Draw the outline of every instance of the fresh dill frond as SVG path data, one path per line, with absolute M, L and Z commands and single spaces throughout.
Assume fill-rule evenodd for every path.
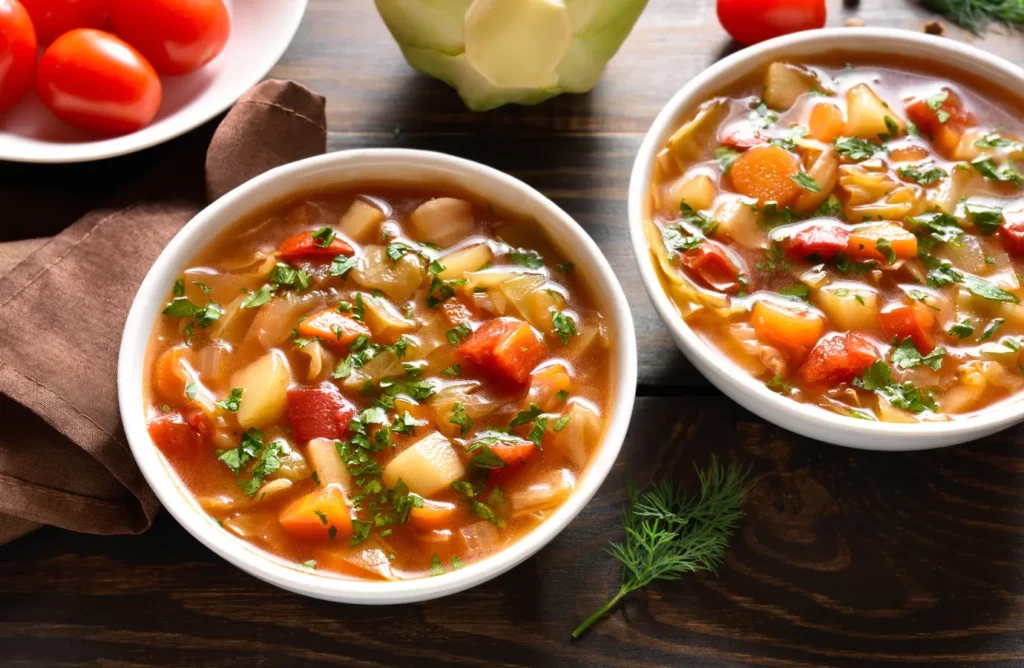
M 926 0 L 926 6 L 937 12 L 942 14 L 962 27 L 980 36 L 981 29 L 991 22 L 998 22 L 1017 29 L 1024 29 L 1024 0 Z
M 622 583 L 618 593 L 573 631 L 572 638 L 578 638 L 629 593 L 646 586 L 655 580 L 676 580 L 687 574 L 702 571 L 715 571 L 725 556 L 732 535 L 743 514 L 741 506 L 748 487 L 749 468 L 733 464 L 723 467 L 714 456 L 707 470 L 696 469 L 700 486 L 700 492 L 692 496 L 669 480 L 662 480 L 639 493 L 631 481 L 627 481 L 629 505 L 623 509 L 624 542 L 611 544 L 608 552 L 622 564 Z

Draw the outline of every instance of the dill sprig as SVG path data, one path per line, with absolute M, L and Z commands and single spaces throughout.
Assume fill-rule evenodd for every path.
M 998 22 L 1017 29 L 1024 29 L 1024 0 L 926 0 L 926 6 L 944 15 L 949 19 L 964 28 L 978 35 L 982 34 L 981 29 L 991 22 Z
M 573 631 L 572 637 L 577 638 L 628 594 L 657 580 L 676 580 L 687 574 L 702 571 L 715 572 L 725 555 L 731 537 L 742 515 L 741 505 L 747 489 L 748 468 L 733 464 L 723 467 L 714 456 L 707 470 L 696 469 L 700 485 L 699 493 L 691 496 L 668 479 L 654 484 L 639 493 L 632 482 L 627 480 L 629 505 L 623 509 L 623 523 L 626 536 L 624 542 L 611 544 L 608 552 L 622 563 L 622 583 L 618 593 Z

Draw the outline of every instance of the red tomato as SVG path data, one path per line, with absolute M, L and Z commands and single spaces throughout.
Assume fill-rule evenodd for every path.
M 1013 255 L 1024 255 L 1024 210 L 1016 211 L 1004 211 L 1003 215 L 1004 219 L 999 231 L 1004 246 L 1009 253 Z
M 817 255 L 823 261 L 829 261 L 838 253 L 847 249 L 849 238 L 849 231 L 840 224 L 821 223 L 807 226 L 797 232 L 783 242 L 783 246 L 787 255 L 793 259 L 802 260 L 812 255 Z
M 14 105 L 30 87 L 35 67 L 37 44 L 36 35 L 29 15 L 17 0 L 0 0 L 0 111 L 4 111 Z
M 107 13 L 105 0 L 20 0 L 31 18 L 40 44 L 48 44 L 63 34 L 77 28 L 102 28 L 106 21 Z
M 113 0 L 110 6 L 110 17 L 114 32 L 138 49 L 160 74 L 171 75 L 185 74 L 200 68 L 219 54 L 228 40 L 230 32 L 230 16 L 222 0 Z
M 706 284 L 714 289 L 729 293 L 738 292 L 742 286 L 740 280 L 741 272 L 729 257 L 724 250 L 711 242 L 704 242 L 694 249 L 686 251 L 681 258 L 681 264 L 699 277 Z
M 800 31 L 824 27 L 826 20 L 826 9 L 825 0 L 718 0 L 717 5 L 718 18 L 724 29 L 737 41 L 745 45 L 750 45 L 783 35 Z
M 934 313 L 926 306 L 920 302 L 912 304 L 902 304 L 891 307 L 886 307 L 879 315 L 879 320 L 883 331 L 888 338 L 901 340 L 910 338 L 919 352 L 926 355 L 931 353 L 935 348 L 931 335 L 935 320 Z
M 800 369 L 801 376 L 809 383 L 823 383 L 834 385 L 850 382 L 859 375 L 878 358 L 877 350 L 869 340 L 859 334 L 848 332 L 844 334 L 834 334 L 819 340 Z
M 155 117 L 162 99 L 162 89 L 158 76 L 150 65 L 137 51 L 117 37 L 105 32 L 89 29 L 77 29 L 62 35 L 47 50 L 39 62 L 37 88 L 40 99 L 60 119 L 79 128 L 103 134 L 123 134 L 133 132 L 145 126 Z

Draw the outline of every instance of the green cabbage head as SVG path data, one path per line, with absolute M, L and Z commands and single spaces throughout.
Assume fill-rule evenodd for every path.
M 588 91 L 597 83 L 607 63 L 621 45 L 646 5 L 648 0 L 375 0 L 378 10 L 411 66 L 454 87 L 468 107 L 475 111 L 489 110 L 507 103 L 535 104 L 564 92 L 581 93 Z

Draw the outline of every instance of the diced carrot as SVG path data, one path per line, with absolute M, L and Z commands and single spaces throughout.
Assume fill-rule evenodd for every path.
M 722 144 L 734 149 L 742 151 L 767 143 L 767 139 L 756 129 L 750 123 L 743 123 L 728 130 L 725 135 L 721 140 Z
M 475 331 L 458 348 L 457 353 L 461 358 L 474 362 L 484 369 L 496 375 L 520 384 L 527 383 L 531 373 L 545 354 L 546 348 L 535 332 L 526 322 L 514 318 L 504 317 L 490 320 Z
M 760 205 L 772 200 L 781 208 L 790 204 L 801 192 L 800 186 L 792 179 L 800 170 L 799 162 L 796 156 L 781 147 L 771 145 L 752 148 L 735 160 L 730 168 L 729 175 L 736 190 L 743 195 L 757 199 Z
M 861 335 L 851 332 L 830 335 L 819 340 L 800 369 L 801 376 L 807 383 L 822 383 L 834 386 L 850 382 L 857 377 L 878 358 L 878 352 L 870 341 Z
M 921 354 L 930 354 L 935 348 L 931 334 L 935 321 L 934 313 L 924 304 L 917 302 L 912 304 L 901 304 L 887 307 L 879 313 L 879 320 L 883 331 L 887 337 L 901 340 L 909 338 Z
M 742 272 L 733 262 L 722 248 L 710 241 L 706 241 L 695 248 L 684 252 L 681 257 L 681 264 L 691 271 L 705 284 L 717 290 L 730 293 L 738 292 L 742 286 L 739 279 Z
M 802 260 L 810 256 L 815 255 L 823 261 L 829 261 L 838 253 L 847 249 L 849 242 L 849 231 L 842 224 L 825 222 L 812 224 L 801 229 L 784 241 L 782 245 L 787 255 L 793 259 Z
M 917 251 L 917 238 L 910 232 L 898 225 L 890 223 L 872 223 L 856 227 L 849 235 L 848 251 L 851 256 L 859 260 L 875 260 L 881 262 L 888 262 L 890 258 L 888 253 L 883 253 L 879 248 L 880 242 L 883 248 L 887 245 L 893 252 L 896 260 L 916 257 Z
M 317 438 L 339 439 L 348 432 L 350 423 L 356 412 L 356 406 L 347 400 L 333 384 L 326 382 L 319 387 L 290 389 L 287 393 L 288 417 L 293 436 L 299 443 L 305 443 Z
M 332 309 L 326 309 L 313 314 L 298 324 L 299 334 L 304 337 L 316 337 L 322 340 L 324 344 L 336 348 L 344 348 L 351 344 L 358 336 L 363 335 L 370 336 L 370 330 L 365 324 L 356 320 L 349 314 L 344 314 Z
M 842 110 L 835 104 L 823 102 L 815 105 L 812 109 L 808 123 L 810 137 L 816 140 L 830 143 L 842 135 L 845 125 L 845 120 Z
M 353 534 L 351 513 L 342 490 L 339 486 L 332 484 L 301 497 L 288 506 L 279 517 L 279 523 L 286 532 L 298 538 L 313 540 L 329 540 L 349 537 Z
M 999 230 L 1001 239 L 1007 252 L 1014 255 L 1024 255 L 1024 210 L 1010 211 L 1003 211 L 1003 222 Z
M 282 259 L 291 260 L 309 258 L 332 259 L 339 255 L 352 255 L 354 251 L 350 245 L 336 236 L 330 243 L 325 246 L 320 245 L 311 232 L 301 232 L 290 237 L 284 241 L 278 254 Z
M 822 315 L 809 309 L 796 306 L 791 307 L 770 301 L 762 300 L 754 305 L 751 317 L 751 323 L 759 338 L 763 341 L 778 348 L 791 358 L 802 359 L 821 337 L 825 330 L 825 322 Z
M 186 383 L 185 370 L 182 364 L 182 357 L 187 355 L 189 347 L 182 345 L 165 350 L 157 359 L 153 367 L 153 385 L 156 389 L 157 393 L 162 400 L 173 403 L 179 402 L 183 399 Z
M 148 423 L 148 432 L 155 445 L 168 457 L 181 458 L 199 456 L 204 451 L 204 444 L 210 427 L 201 413 L 191 414 L 187 420 L 180 414 L 175 412 L 158 416 Z
M 507 485 L 515 476 L 540 457 L 541 452 L 532 442 L 525 441 L 518 443 L 499 443 L 489 447 L 507 466 L 491 469 L 488 474 L 487 483 L 489 487 Z M 524 434 L 528 432 L 528 428 L 524 427 L 520 430 Z
M 926 160 L 929 156 L 928 150 L 921 146 L 913 145 L 892 149 L 889 153 L 890 159 L 894 162 L 920 162 Z
M 939 153 L 948 158 L 952 158 L 959 145 L 965 129 L 976 125 L 976 120 L 973 114 L 965 109 L 956 93 L 944 87 L 941 92 L 946 94 L 946 98 L 937 109 L 932 109 L 928 102 L 933 96 L 918 99 L 909 104 L 906 111 L 909 119 L 915 123 L 921 132 L 928 136 Z
M 419 530 L 426 531 L 449 528 L 458 511 L 456 504 L 448 502 L 433 501 L 424 499 L 422 507 L 415 507 L 410 510 L 409 523 Z
M 441 304 L 440 309 L 443 316 L 449 325 L 453 327 L 464 321 L 468 320 L 472 317 L 472 313 L 460 300 L 452 298 L 447 300 Z

